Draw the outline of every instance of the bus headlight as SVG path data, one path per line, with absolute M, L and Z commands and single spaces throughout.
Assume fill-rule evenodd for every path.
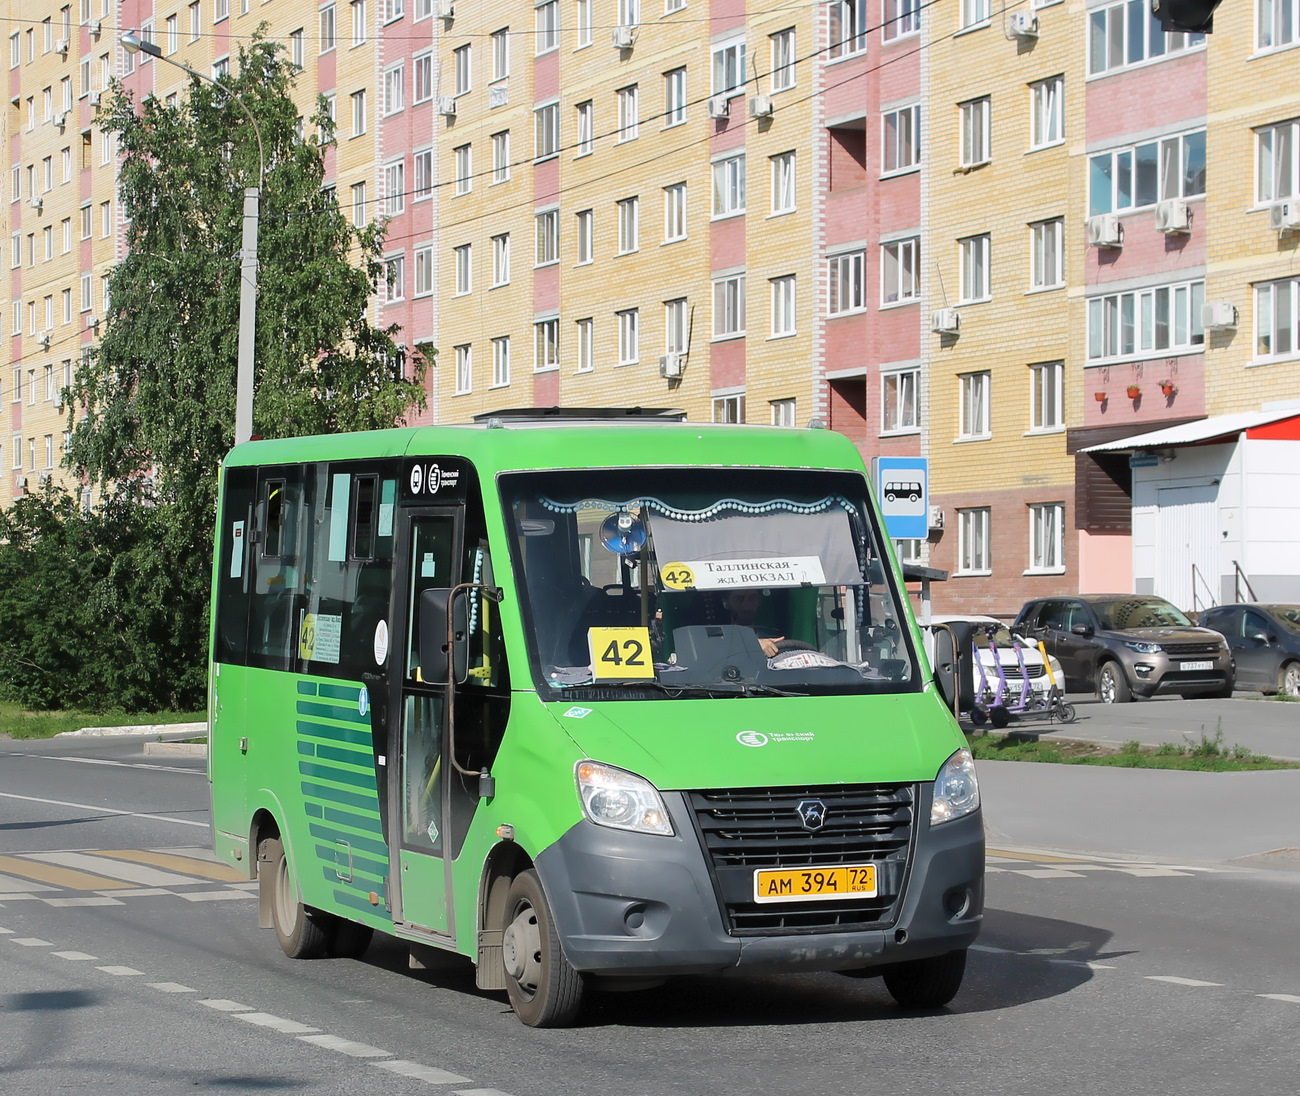
M 969 749 L 963 748 L 955 752 L 941 767 L 935 781 L 930 821 L 933 826 L 968 815 L 980 807 L 980 796 L 973 758 Z
M 618 829 L 650 834 L 672 836 L 674 832 L 662 799 L 652 784 L 641 777 L 613 767 L 584 759 L 575 768 L 576 781 L 584 814 L 592 823 Z

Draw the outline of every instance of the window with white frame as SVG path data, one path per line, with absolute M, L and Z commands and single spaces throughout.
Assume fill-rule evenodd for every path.
M 919 260 L 920 240 L 914 237 L 884 243 L 881 247 L 882 261 L 882 305 L 888 305 L 915 300 L 919 294 Z
M 591 45 L 593 40 L 593 0 L 576 0 L 576 33 L 577 39 L 576 48 L 583 48 Z
M 1254 288 L 1255 316 L 1255 360 L 1290 358 L 1300 352 L 1300 278 L 1290 278 L 1255 284 Z
M 405 201 L 405 170 L 403 161 L 398 161 L 385 166 L 384 172 L 385 186 L 385 212 L 387 216 L 392 217 L 400 214 L 404 211 Z
M 1031 132 L 1031 150 L 1059 144 L 1064 141 L 1064 77 L 1060 75 L 1030 84 Z
M 826 57 L 832 60 L 861 53 L 866 49 L 867 33 L 866 0 L 831 0 L 828 6 L 829 20 L 829 46 Z
M 367 94 L 366 89 L 361 89 L 351 94 L 350 98 L 352 110 L 352 131 L 351 136 L 354 138 L 363 135 L 367 132 Z
M 1063 404 L 1063 385 L 1064 365 L 1061 361 L 1031 365 L 1029 369 L 1030 379 L 1030 431 L 1049 431 L 1062 429 L 1064 425 Z
M 1065 285 L 1064 264 L 1063 260 L 1064 226 L 1063 217 L 1030 224 L 1031 260 L 1031 287 L 1035 289 L 1053 288 Z
M 413 201 L 419 201 L 431 198 L 433 186 L 432 171 L 432 149 L 424 149 L 413 153 L 413 178 L 412 197 Z
M 881 372 L 881 433 L 896 433 L 915 432 L 919 427 L 918 406 L 919 370 L 914 367 Z
M 404 256 L 398 255 L 385 260 L 385 276 L 386 298 L 389 302 L 398 301 L 405 298 L 405 265 Z
M 986 371 L 962 374 L 959 378 L 960 400 L 960 413 L 959 436 L 963 438 L 982 438 L 991 436 L 990 413 L 990 373 Z
M 1088 299 L 1088 360 L 1094 362 L 1137 356 L 1155 351 L 1187 351 L 1203 346 L 1205 341 L 1201 312 L 1204 299 L 1204 280 L 1095 296 Z
M 384 72 L 384 107 L 385 115 L 392 115 L 404 110 L 405 69 L 402 63 Z
M 551 318 L 534 323 L 534 373 L 556 368 L 559 364 L 558 341 L 559 318 Z
M 454 388 L 454 394 L 459 395 L 472 393 L 472 347 L 469 343 L 455 346 L 454 351 L 454 367 L 455 371 Z
M 492 259 L 492 286 L 497 287 L 509 284 L 511 277 L 510 233 L 503 233 L 491 237 Z
M 1122 0 L 1118 3 L 1088 11 L 1088 72 L 1092 75 L 1118 70 L 1147 61 L 1204 47 L 1206 39 L 1203 33 L 1165 32 L 1145 0 Z
M 686 297 L 664 301 L 665 353 L 672 354 L 685 354 L 688 349 L 688 331 L 689 327 L 688 306 Z
M 746 277 L 743 273 L 716 279 L 713 283 L 713 338 L 730 338 L 744 335 L 746 328 Z
M 453 50 L 454 72 L 454 95 L 459 96 L 468 93 L 472 88 L 472 56 L 471 45 L 465 44 Z
M 434 288 L 434 272 L 433 251 L 432 247 L 426 246 L 415 249 L 414 255 L 414 270 L 415 276 L 414 297 L 424 297 L 432 295 Z
M 594 369 L 594 321 L 590 318 L 584 318 L 575 321 L 575 343 L 576 363 L 575 372 L 581 373 L 590 372 Z
M 664 243 L 685 239 L 687 234 L 687 212 L 686 208 L 687 192 L 687 183 L 681 182 L 664 187 Z
M 711 94 L 715 96 L 730 96 L 743 94 L 746 79 L 745 72 L 745 40 L 740 38 L 714 46 L 712 50 L 712 71 Z
M 745 423 L 745 397 L 743 393 L 732 393 L 713 397 L 712 405 L 712 419 L 713 423 L 732 424 Z
M 618 230 L 618 255 L 627 254 L 639 250 L 639 197 L 631 196 L 617 202 Z
M 616 136 L 616 142 L 624 142 L 637 139 L 639 127 L 639 88 L 636 84 L 616 90 L 618 126 Z
M 982 97 L 959 104 L 961 135 L 960 164 L 964 167 L 971 167 L 988 162 L 991 158 L 990 137 L 991 105 L 989 97 Z
M 468 243 L 453 248 L 454 260 L 454 294 L 458 296 L 468 294 L 472 291 L 472 245 Z
M 368 35 L 367 5 L 365 0 L 351 0 L 350 4 L 352 32 L 352 43 L 354 47 L 366 42 Z
M 828 302 L 827 315 L 834 316 L 858 312 L 865 310 L 865 251 L 855 250 L 829 256 L 828 261 Z
M 1059 573 L 1065 571 L 1065 554 L 1064 503 L 1054 502 L 1041 504 L 1030 504 L 1029 509 L 1030 541 L 1029 548 L 1029 571 Z
M 1300 42 L 1300 0 L 1256 0 L 1256 49 L 1260 52 L 1294 45 Z
M 920 104 L 914 104 L 885 112 L 882 116 L 882 175 L 915 170 L 920 166 Z
M 639 310 L 635 308 L 616 312 L 618 339 L 617 356 L 619 365 L 635 364 L 639 359 Z
M 594 211 L 590 209 L 578 211 L 575 215 L 575 229 L 576 265 L 590 264 L 594 259 Z
M 459 196 L 471 192 L 473 184 L 472 155 L 472 145 L 466 144 L 453 148 L 453 168 L 454 194 Z
M 771 337 L 785 337 L 796 333 L 796 275 L 790 274 L 769 279 L 771 314 Z
M 991 296 L 990 261 L 990 238 L 987 233 L 959 240 L 960 264 L 960 300 L 965 303 L 988 300 Z
M 961 0 L 960 25 L 962 29 L 973 27 L 987 23 L 990 19 L 990 0 Z
M 538 55 L 558 48 L 560 35 L 558 0 L 546 0 L 535 7 L 535 51 Z
M 781 427 L 796 427 L 796 400 L 791 397 L 769 401 L 771 425 Z
M 558 262 L 559 240 L 558 226 L 559 222 L 559 212 L 557 208 L 535 213 L 536 256 L 534 265 L 541 266 Z
M 491 135 L 491 142 L 493 163 L 492 170 L 492 181 L 494 185 L 509 181 L 511 174 L 510 141 L 510 132 L 506 130 Z
M 1260 203 L 1269 203 L 1300 196 L 1300 119 L 1292 119 L 1284 122 L 1256 129 L 1256 200 Z
M 500 336 L 492 339 L 493 363 L 492 387 L 504 387 L 510 385 L 510 336 Z
M 433 94 L 433 56 L 431 52 L 415 56 L 412 60 L 414 85 L 413 92 L 413 102 L 418 103 L 430 100 Z
M 731 216 L 743 213 L 746 207 L 746 187 L 745 154 L 742 152 L 714 161 L 712 166 L 713 180 L 713 214 L 714 218 Z
M 508 78 L 510 74 L 510 32 L 508 27 L 492 32 L 490 37 L 492 64 L 492 82 Z
M 988 573 L 991 569 L 990 512 L 988 508 L 958 509 L 958 573 Z
M 1089 156 L 1089 215 L 1094 215 L 1152 206 L 1165 199 L 1197 197 L 1206 193 L 1206 132 L 1197 130 Z
M 687 94 L 686 69 L 682 67 L 663 73 L 664 89 L 664 127 L 666 128 L 684 123 L 687 119 Z
M 920 32 L 920 0 L 884 0 L 883 6 L 884 22 L 882 29 L 882 37 L 885 42 Z
M 594 109 L 592 101 L 586 101 L 576 105 L 577 140 L 575 154 L 575 158 L 592 154 L 594 150 Z
M 551 103 L 534 109 L 535 131 L 535 142 L 534 159 L 541 160 L 556 156 L 559 150 L 559 103 Z
M 771 172 L 771 214 L 780 214 L 793 211 L 796 207 L 796 154 L 793 150 L 770 156 Z
M 773 93 L 793 88 L 796 84 L 796 30 L 792 27 L 769 35 L 771 55 L 771 89 Z

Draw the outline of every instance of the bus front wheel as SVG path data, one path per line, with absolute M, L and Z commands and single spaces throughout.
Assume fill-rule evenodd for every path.
M 514 877 L 507 895 L 502 950 L 509 999 L 517 1016 L 524 1024 L 534 1027 L 562 1027 L 572 1023 L 580 1010 L 585 988 L 584 977 L 570 965 L 563 954 L 547 900 L 535 871 L 527 870 Z
M 282 841 L 278 838 L 266 838 L 259 845 L 259 882 L 262 887 L 270 887 L 272 922 L 280 947 L 289 958 L 312 959 L 323 957 L 329 951 L 329 935 L 323 924 L 323 916 L 298 902 L 296 884 L 285 854 Z

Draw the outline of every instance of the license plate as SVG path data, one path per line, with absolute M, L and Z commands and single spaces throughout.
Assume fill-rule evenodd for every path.
M 864 864 L 782 870 L 756 870 L 754 874 L 754 900 L 758 903 L 837 900 L 877 896 L 876 864 Z
M 1185 661 L 1180 664 L 1180 669 L 1186 671 L 1202 671 L 1211 670 L 1215 667 L 1213 661 Z

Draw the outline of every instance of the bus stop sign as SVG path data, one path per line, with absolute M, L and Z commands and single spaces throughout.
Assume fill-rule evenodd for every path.
M 925 539 L 928 534 L 928 459 L 919 457 L 879 457 L 874 460 L 874 477 L 878 499 L 889 537 L 894 540 L 911 539 Z

